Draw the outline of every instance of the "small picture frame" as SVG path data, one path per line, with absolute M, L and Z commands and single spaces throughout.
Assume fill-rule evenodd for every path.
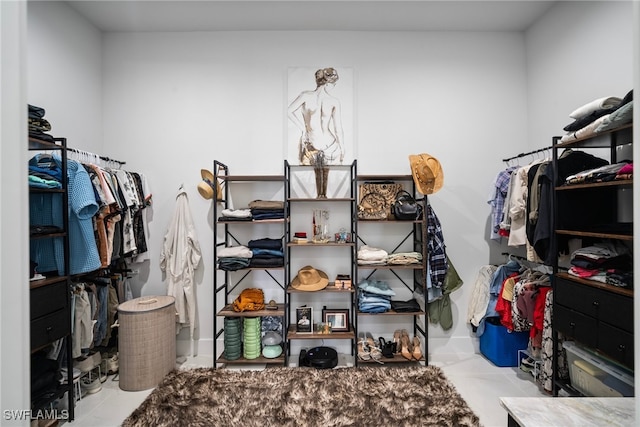
M 323 308 L 322 313 L 322 321 L 326 324 L 330 324 L 332 332 L 347 332 L 350 330 L 349 319 L 349 309 L 329 309 Z
M 297 333 L 313 333 L 313 307 L 297 307 L 296 310 L 296 329 Z

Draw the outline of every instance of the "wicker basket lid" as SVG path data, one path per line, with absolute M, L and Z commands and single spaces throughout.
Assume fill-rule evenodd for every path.
M 171 296 L 146 296 L 133 299 L 120 304 L 118 307 L 118 312 L 125 313 L 133 313 L 150 312 L 164 308 L 175 303 L 175 298 Z

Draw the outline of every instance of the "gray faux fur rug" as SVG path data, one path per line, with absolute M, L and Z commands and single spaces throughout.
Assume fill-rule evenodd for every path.
M 174 371 L 168 374 L 159 385 L 135 411 L 124 421 L 123 426 L 320 426 L 394 426 L 480 426 L 479 420 L 437 366 L 421 367 L 366 367 L 320 370 L 309 368 L 271 368 L 260 371 L 241 371 L 203 368 L 186 371 Z

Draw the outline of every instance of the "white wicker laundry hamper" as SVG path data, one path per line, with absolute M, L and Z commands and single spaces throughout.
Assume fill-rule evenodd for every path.
M 118 333 L 119 369 L 119 385 L 122 390 L 129 391 L 139 391 L 155 387 L 165 375 L 175 368 L 176 352 L 176 325 L 175 298 L 170 296 L 146 296 L 124 302 L 118 306 L 119 329 Z

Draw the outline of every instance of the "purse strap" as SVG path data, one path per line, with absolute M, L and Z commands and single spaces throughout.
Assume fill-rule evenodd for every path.
M 411 202 L 416 202 L 415 198 L 408 192 L 405 190 L 400 190 L 396 195 L 396 201 L 407 200 Z

